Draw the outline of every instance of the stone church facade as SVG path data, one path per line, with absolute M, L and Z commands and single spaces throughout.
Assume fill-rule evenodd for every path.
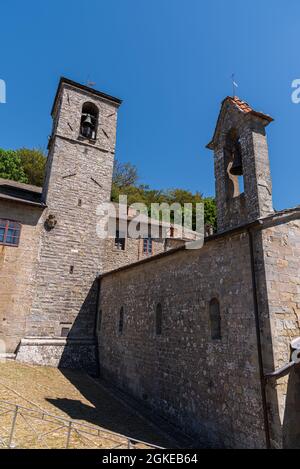
M 265 127 L 273 120 L 269 116 L 257 112 L 237 98 L 226 98 L 223 102 L 213 139 L 208 146 L 214 153 L 218 226 L 218 232 L 206 238 L 204 246 L 201 250 L 188 250 L 182 247 L 140 262 L 100 275 L 100 291 L 98 337 L 101 375 L 149 406 L 189 434 L 195 436 L 200 444 L 216 447 L 251 448 L 263 448 L 300 447 L 300 377 L 299 364 L 300 306 L 300 212 L 299 208 L 275 212 L 272 205 L 272 189 Z M 113 294 L 118 290 L 118 298 Z
M 163 251 L 181 241 L 174 239 L 151 239 L 151 253 L 143 251 L 143 239 L 102 239 L 98 237 L 96 231 L 99 220 L 98 207 L 110 201 L 116 136 L 117 112 L 122 101 L 62 77 L 59 84 L 52 110 L 53 126 L 49 142 L 45 183 L 42 188 L 0 179 L 0 261 L 2 282 L 0 286 L 0 338 L 4 341 L 6 356 L 17 356 L 18 360 L 70 367 L 83 367 L 92 372 L 97 372 L 96 313 L 98 297 L 98 286 L 97 277 L 103 272 Z M 85 134 L 84 119 L 94 119 L 92 134 Z
M 223 102 L 213 138 L 208 147 L 214 151 L 218 231 L 206 237 L 203 249 L 190 250 L 178 239 L 153 239 L 150 254 L 143 252 L 143 240 L 126 240 L 126 245 L 112 240 L 101 240 L 95 235 L 98 221 L 97 206 L 110 200 L 116 136 L 117 111 L 122 102 L 118 99 L 63 78 L 60 82 L 52 111 L 53 128 L 50 140 L 46 179 L 43 189 L 0 179 L 0 338 L 5 342 L 7 355 L 26 362 L 83 368 L 101 375 L 189 434 L 200 444 L 241 448 L 300 447 L 300 384 L 298 362 L 300 327 L 300 207 L 276 212 L 272 205 L 272 191 L 266 131 L 273 118 L 256 111 L 238 98 L 226 98 Z

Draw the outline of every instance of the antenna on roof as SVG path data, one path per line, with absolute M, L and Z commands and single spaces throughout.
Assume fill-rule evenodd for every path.
M 88 81 L 87 84 L 88 87 L 94 87 L 96 84 L 96 82 L 90 81 Z
M 235 74 L 234 72 L 231 76 L 233 91 L 232 97 L 234 98 L 236 95 L 235 90 L 236 92 L 236 88 L 238 88 L 238 85 L 235 80 Z
M 86 82 L 86 86 L 90 87 L 94 87 L 96 84 L 96 82 L 90 80 L 90 77 L 89 74 Z

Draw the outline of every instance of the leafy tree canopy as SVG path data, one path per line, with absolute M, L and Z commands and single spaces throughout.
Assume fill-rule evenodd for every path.
M 206 198 L 199 192 L 193 193 L 187 190 L 177 188 L 164 190 L 157 190 L 138 183 L 139 178 L 137 168 L 130 163 L 122 163 L 116 160 L 114 165 L 112 191 L 111 197 L 113 201 L 118 202 L 120 195 L 127 195 L 129 205 L 136 203 L 144 203 L 147 207 L 150 216 L 152 203 L 167 203 L 171 205 L 178 202 L 182 207 L 186 203 L 193 203 L 193 208 L 192 217 L 194 223 L 196 218 L 195 204 L 203 202 L 205 223 L 209 224 L 216 227 L 216 206 L 214 198 L 210 197 Z M 0 177 L 34 185 L 42 186 L 44 179 L 46 162 L 46 158 L 43 152 L 37 149 L 32 149 L 23 148 L 16 150 L 6 150 L 0 149 Z
M 42 187 L 45 173 L 46 159 L 45 154 L 41 150 L 37 149 L 32 149 L 22 148 L 15 151 L 17 155 L 21 160 L 21 164 L 29 182 L 27 183 Z
M 200 192 L 193 193 L 187 190 L 177 188 L 164 190 L 151 189 L 150 186 L 138 184 L 138 175 L 136 167 L 129 163 L 123 164 L 116 161 L 114 169 L 112 191 L 112 200 L 118 203 L 120 195 L 127 195 L 128 206 L 134 203 L 143 203 L 147 206 L 149 215 L 151 215 L 151 204 L 156 202 L 160 204 L 164 202 L 169 204 L 178 203 L 182 206 L 187 203 L 193 203 L 193 209 L 192 216 L 193 222 L 195 226 L 196 212 L 196 203 L 204 203 L 204 220 L 206 224 L 209 224 L 216 228 L 216 208 L 215 199 L 211 197 L 204 197 Z M 171 219 L 174 219 L 174 214 L 171 213 Z
M 6 150 L 0 149 L 0 177 L 6 179 L 10 179 L 24 183 L 28 183 L 28 179 L 22 166 L 20 157 L 18 157 L 15 151 L 10 150 Z
M 45 172 L 46 158 L 43 152 L 37 149 L 29 149 L 23 148 L 16 150 L 6 150 L 0 149 L 0 177 L 34 185 L 41 186 L 43 185 L 44 176 Z

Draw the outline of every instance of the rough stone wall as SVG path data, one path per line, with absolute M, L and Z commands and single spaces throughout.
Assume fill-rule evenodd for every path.
M 54 215 L 58 223 L 53 230 L 42 229 L 40 248 L 35 281 L 36 292 L 32 308 L 27 320 L 26 337 L 60 337 L 64 328 L 70 328 L 69 340 L 81 338 L 85 340 L 94 336 L 97 289 L 94 281 L 103 268 L 103 258 L 104 242 L 95 234 L 99 216 L 97 210 L 98 205 L 110 200 L 116 131 L 117 108 L 115 104 L 65 84 L 61 90 L 54 114 L 55 124 L 51 142 L 49 166 L 43 195 L 48 207 L 44 216 Z M 79 134 L 82 106 L 86 101 L 93 102 L 99 109 L 99 117 L 96 142 L 92 143 L 78 138 Z M 34 361 L 38 358 L 31 347 L 24 343 L 20 351 L 19 358 L 23 360 Z M 62 347 L 62 353 L 69 353 Z M 49 347 L 49 359 L 52 354 Z
M 147 404 L 155 411 L 167 418 L 186 432 L 197 436 L 199 443 L 236 448 L 253 447 L 260 448 L 265 446 L 265 442 L 257 352 L 248 235 L 244 234 L 226 236 L 206 243 L 201 250 L 175 252 L 167 256 L 104 276 L 101 281 L 100 296 L 101 322 L 98 326 L 99 358 L 102 375 Z M 213 297 L 220 300 L 222 340 L 212 340 L 209 317 L 209 303 Z M 155 311 L 158 303 L 162 304 L 163 316 L 162 336 L 155 335 Z M 122 335 L 118 331 L 119 311 L 124 307 L 124 327 Z
M 13 247 L 0 245 L 0 274 L 1 278 L 0 287 L 0 339 L 5 341 L 7 353 L 14 353 L 22 337 L 24 337 L 26 321 L 26 317 L 30 310 L 34 289 L 34 277 L 38 252 L 41 224 L 42 210 L 28 205 L 7 201 L 1 200 L 0 207 L 0 218 L 17 221 L 22 223 L 19 247 Z
M 127 238 L 125 244 L 125 250 L 120 250 L 115 247 L 114 239 L 107 239 L 104 257 L 104 267 L 103 271 L 105 272 L 116 269 L 125 265 L 133 263 L 150 256 L 143 252 L 143 239 L 135 239 Z M 165 241 L 161 239 L 153 239 L 152 242 L 152 255 L 155 255 L 165 251 Z
M 273 212 L 272 201 L 272 186 L 270 172 L 267 141 L 264 127 L 260 118 L 246 116 L 231 104 L 227 102 L 221 112 L 220 124 L 220 131 L 215 143 L 214 153 L 215 169 L 218 231 L 224 231 L 268 215 Z M 235 197 L 230 196 L 228 192 L 228 183 L 227 169 L 225 166 L 224 149 L 227 135 L 231 129 L 236 129 L 240 139 L 241 151 L 243 163 L 244 179 L 244 192 Z
M 269 318 L 272 336 L 269 341 L 272 348 L 273 364 L 267 363 L 267 371 L 272 371 L 281 367 L 289 362 L 291 358 L 291 350 L 290 343 L 292 339 L 300 336 L 300 222 L 299 217 L 286 223 L 279 223 L 262 231 L 262 243 L 264 250 L 264 260 L 267 285 L 268 305 Z M 271 403 L 270 416 L 274 446 L 279 447 L 300 448 L 300 371 L 295 368 L 279 379 L 273 379 L 269 381 L 268 388 L 269 399 Z
M 125 252 L 114 249 L 114 240 L 100 239 L 95 232 L 102 215 L 96 211 L 99 205 L 110 200 L 116 134 L 117 104 L 104 98 L 65 83 L 60 90 L 53 113 L 53 127 L 50 141 L 46 175 L 42 197 L 47 205 L 40 223 L 41 227 L 39 249 L 36 255 L 36 269 L 32 281 L 33 304 L 31 308 L 27 308 L 26 329 L 25 333 L 23 324 L 21 345 L 18 352 L 17 359 L 22 361 L 78 367 L 79 360 L 87 370 L 86 357 L 93 355 L 96 362 L 95 323 L 96 319 L 97 289 L 96 277 L 99 273 L 137 261 L 146 256 L 142 251 L 141 241 L 128 239 Z M 82 107 L 87 100 L 99 108 L 99 115 L 96 141 L 87 141 L 80 136 L 80 126 Z M 164 251 L 164 242 L 160 240 L 153 240 L 153 255 Z M 55 216 L 57 223 L 53 230 L 47 229 L 45 223 L 49 215 Z M 67 329 L 69 332 L 67 341 L 62 336 Z

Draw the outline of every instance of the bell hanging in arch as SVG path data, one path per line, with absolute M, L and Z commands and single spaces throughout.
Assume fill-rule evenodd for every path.
M 90 114 L 87 114 L 82 123 L 83 126 L 89 127 L 93 127 L 92 119 L 91 118 Z
M 236 175 L 234 176 L 239 176 L 243 175 L 243 167 L 241 153 L 239 149 L 237 148 L 235 148 L 233 152 L 234 156 L 233 158 L 233 162 L 232 166 L 230 170 L 231 174 Z
M 82 129 L 81 133 L 84 137 L 88 138 L 92 138 L 93 128 L 94 127 L 93 124 L 91 116 L 88 114 L 86 114 L 86 115 L 82 121 Z

